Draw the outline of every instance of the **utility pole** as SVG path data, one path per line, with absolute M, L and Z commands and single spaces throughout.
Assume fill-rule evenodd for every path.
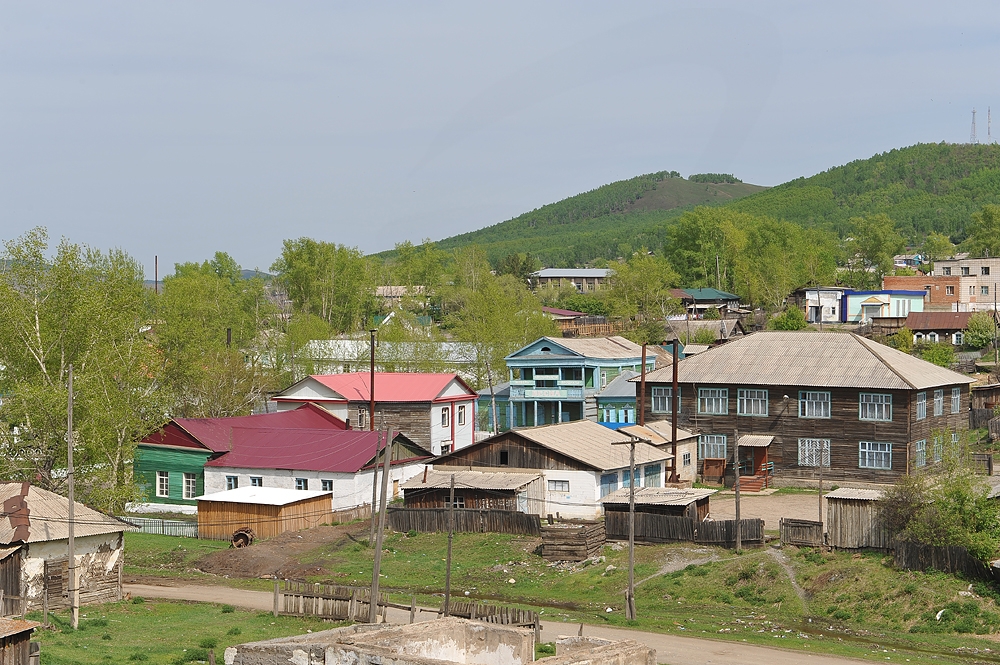
M 978 141 L 976 127 L 976 111 L 974 108 L 972 111 L 972 121 L 970 137 L 970 144 L 978 144 Z
M 823 478 L 824 456 L 824 452 L 822 443 L 820 443 L 819 450 L 819 473 L 818 492 L 819 496 L 818 503 L 818 520 L 822 525 L 823 519 Z
M 157 296 L 159 294 L 159 290 L 158 285 L 159 285 L 158 274 L 158 255 L 154 255 L 154 292 Z
M 636 620 L 636 611 L 634 597 L 634 556 L 635 534 L 635 447 L 638 442 L 651 443 L 649 439 L 645 439 L 637 436 L 630 436 L 630 440 L 611 443 L 614 445 L 630 445 L 629 498 L 629 555 L 628 588 L 626 595 L 626 619 L 631 620 Z
M 734 488 L 735 492 L 735 547 L 737 554 L 741 553 L 742 548 L 741 537 L 740 488 L 740 471 L 739 448 L 739 437 L 738 428 L 735 431 L 735 444 L 734 448 L 735 452 L 734 466 L 736 479 Z
M 71 609 L 71 625 L 74 630 L 78 629 L 79 623 L 79 593 L 75 555 L 74 512 L 75 512 L 73 450 L 74 440 L 73 417 L 73 365 L 70 363 L 68 370 L 68 398 L 67 421 L 67 469 L 68 491 L 68 559 L 69 594 Z
M 645 414 L 646 374 L 646 367 L 647 347 L 646 343 L 643 343 L 641 357 L 641 369 L 638 404 L 638 423 L 641 427 L 645 425 Z
M 679 481 L 679 476 L 677 472 L 677 424 L 679 395 L 678 376 L 678 361 L 679 353 L 678 349 L 679 339 L 675 338 L 672 348 L 672 378 L 671 401 L 671 453 L 673 456 L 673 462 L 671 478 L 671 482 L 675 483 Z
M 368 416 L 369 424 L 368 431 L 374 431 L 375 397 L 375 355 L 376 329 L 370 329 L 370 385 L 369 412 Z M 369 543 L 373 543 L 375 539 L 375 514 L 377 502 L 377 496 L 376 492 L 378 477 L 378 462 L 377 458 L 380 442 L 378 437 L 376 437 L 375 456 L 375 464 L 373 468 L 373 476 L 370 535 Z
M 716 261 L 717 283 L 717 289 L 721 291 L 721 277 L 719 260 L 719 256 L 720 255 L 716 254 Z
M 384 448 L 384 466 L 381 485 L 381 501 L 378 530 L 376 537 L 376 546 L 373 571 L 373 578 L 369 611 L 369 623 L 376 623 L 378 611 L 379 579 L 382 548 L 385 526 L 387 507 L 387 494 L 388 480 L 390 473 L 390 464 L 392 448 L 391 443 L 391 432 L 387 429 L 385 433 L 386 444 Z M 376 458 L 376 469 L 379 463 Z
M 444 607 L 443 616 L 450 616 L 450 592 L 451 570 L 452 552 L 454 525 L 455 485 L 455 476 L 451 473 L 450 484 L 449 506 L 448 517 L 448 534 L 447 549 L 446 570 Z

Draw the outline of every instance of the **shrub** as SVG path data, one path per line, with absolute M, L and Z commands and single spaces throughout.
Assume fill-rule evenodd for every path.
M 984 311 L 974 313 L 970 318 L 968 322 L 964 340 L 966 346 L 975 349 L 981 349 L 987 346 L 993 342 L 996 332 L 996 328 L 992 314 Z
M 946 342 L 923 344 L 919 350 L 919 354 L 922 359 L 933 364 L 943 367 L 950 367 L 955 361 L 955 352 L 952 344 Z
M 235 608 L 231 605 L 227 604 L 223 604 L 221 608 L 221 612 L 224 613 L 231 613 L 235 612 Z
M 787 331 L 791 331 L 800 330 L 808 328 L 808 323 L 802 310 L 795 307 L 789 307 L 780 315 L 771 319 L 768 323 L 767 327 L 772 330 Z
M 129 656 L 128 661 L 145 661 L 149 659 L 149 657 L 146 653 L 136 652 Z
M 241 635 L 242 632 L 240 627 L 236 626 L 229 629 L 226 634 L 230 636 L 236 636 Z
M 216 648 L 218 644 L 218 640 L 215 638 L 203 638 L 199 643 L 199 647 L 206 649 L 212 649 Z
M 143 597 L 139 596 L 132 598 L 132 604 L 143 604 L 145 601 Z

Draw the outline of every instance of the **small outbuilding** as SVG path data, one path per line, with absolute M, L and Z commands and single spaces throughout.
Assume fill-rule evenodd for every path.
M 710 496 L 718 491 L 713 489 L 688 489 L 649 487 L 636 487 L 635 492 L 635 512 L 640 513 L 647 513 L 680 517 L 685 517 L 698 522 L 703 521 L 710 513 L 709 501 Z M 617 490 L 601 499 L 605 512 L 629 512 L 630 490 L 626 487 Z
M 465 470 L 448 471 L 428 470 L 423 474 L 412 478 L 403 484 L 404 508 L 446 508 L 450 499 L 452 477 L 455 480 L 455 508 L 519 511 L 535 515 L 544 510 L 545 494 L 541 473 L 489 472 Z
M 37 622 L 18 619 L 4 618 L 0 617 L 0 665 L 27 665 L 31 662 L 31 636 L 36 627 L 42 625 Z
M 238 529 L 251 528 L 257 538 L 269 538 L 284 532 L 309 528 L 332 522 L 331 491 L 295 490 L 280 488 L 250 486 L 197 497 L 198 507 L 198 537 L 203 539 L 230 540 Z
M 879 501 L 883 495 L 880 490 L 849 488 L 843 487 L 824 495 L 827 502 L 827 545 L 837 549 L 888 549 L 892 546 L 889 532 L 882 519 Z

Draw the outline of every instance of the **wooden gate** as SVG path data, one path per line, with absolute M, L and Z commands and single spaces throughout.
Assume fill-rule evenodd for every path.
M 736 525 L 736 520 L 718 520 L 714 521 L 703 521 L 698 524 L 695 536 L 695 542 L 731 546 L 735 545 Z M 763 543 L 763 520 L 758 518 L 741 519 L 741 544 L 747 544 Z
M 781 518 L 779 524 L 780 540 L 782 544 L 811 547 L 821 547 L 824 543 L 824 522 L 786 518 Z

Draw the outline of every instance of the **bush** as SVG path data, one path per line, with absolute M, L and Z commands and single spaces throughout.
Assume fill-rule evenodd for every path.
M 945 342 L 921 345 L 918 351 L 921 358 L 926 361 L 939 366 L 947 368 L 955 362 L 955 354 L 953 345 Z
M 808 323 L 802 310 L 795 307 L 789 307 L 780 315 L 771 319 L 768 323 L 768 328 L 772 330 L 787 331 L 791 331 L 800 330 L 808 328 Z
M 996 332 L 996 328 L 992 314 L 984 311 L 974 313 L 969 319 L 964 341 L 966 346 L 975 349 L 982 349 L 992 343 Z
M 696 344 L 710 345 L 716 341 L 716 334 L 711 330 L 701 328 L 695 332 L 692 342 Z
M 242 632 L 240 627 L 233 627 L 228 630 L 226 634 L 230 636 L 236 636 L 241 635 Z
M 227 604 L 223 604 L 221 608 L 221 612 L 224 613 L 231 613 L 235 612 L 235 608 L 231 605 Z
M 199 647 L 206 649 L 212 649 L 216 648 L 218 644 L 218 640 L 215 638 L 203 638 L 199 643 Z

